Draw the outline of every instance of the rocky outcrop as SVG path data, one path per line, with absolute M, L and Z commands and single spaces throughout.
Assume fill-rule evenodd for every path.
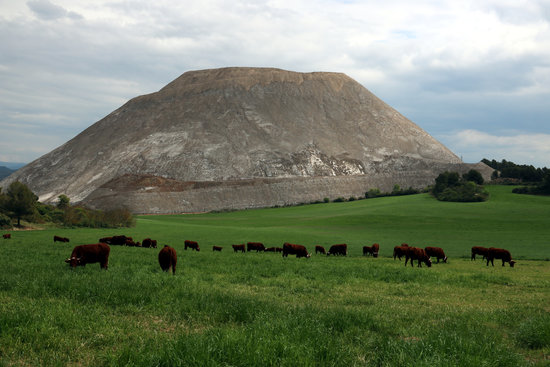
M 3 187 L 15 180 L 23 181 L 44 201 L 55 201 L 61 193 L 69 196 L 72 202 L 82 202 L 99 209 L 121 204 L 137 212 L 183 212 L 282 205 L 341 196 L 358 196 L 373 187 L 383 189 L 398 184 L 404 187 L 422 187 L 432 183 L 434 178 L 445 169 L 463 170 L 467 168 L 458 157 L 424 131 L 346 75 L 338 73 L 300 73 L 268 68 L 226 68 L 187 72 L 156 93 L 134 98 L 63 145 L 26 166 L 2 182 Z M 146 185 L 147 179 L 158 183 Z

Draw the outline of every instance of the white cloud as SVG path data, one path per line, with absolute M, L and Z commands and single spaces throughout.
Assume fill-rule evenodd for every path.
M 442 139 L 448 141 L 447 146 L 451 148 L 455 153 L 462 155 L 464 160 L 470 162 L 477 162 L 484 158 L 500 160 L 505 159 L 513 162 L 517 164 L 531 164 L 537 167 L 550 167 L 550 134 L 527 134 L 519 132 L 510 132 L 505 135 L 497 135 L 475 130 L 462 130 L 450 135 L 444 136 Z
M 198 1 L 142 0 L 30 0 L 26 2 L 0 0 L 0 116 L 7 122 L 43 123 L 42 135 L 50 125 L 57 135 L 57 127 L 71 125 L 63 137 L 67 140 L 136 95 L 154 92 L 187 70 L 229 66 L 270 66 L 299 71 L 336 71 L 348 74 L 432 134 L 440 135 L 457 129 L 486 131 L 507 128 L 522 128 L 527 133 L 550 133 L 550 125 L 542 123 L 550 113 L 550 34 L 550 7 L 547 0 L 489 0 L 441 1 L 425 0 L 413 1 L 398 0 L 387 2 L 321 0 Z M 20 160 L 35 158 L 37 153 L 33 152 Z M 0 155 L 8 148 L 0 145 Z

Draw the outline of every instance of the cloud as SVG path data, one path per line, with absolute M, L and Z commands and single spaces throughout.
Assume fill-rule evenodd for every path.
M 510 132 L 505 135 L 496 135 L 476 130 L 462 130 L 452 134 L 444 136 L 441 139 L 447 141 L 447 146 L 451 148 L 457 154 L 462 155 L 464 160 L 470 162 L 477 162 L 484 158 L 500 160 L 504 159 L 519 164 L 531 164 L 537 167 L 550 167 L 550 134 L 527 134 L 515 132 Z
M 51 2 L 47 0 L 34 0 L 26 2 L 29 8 L 35 15 L 44 20 L 53 20 L 67 17 L 75 19 L 80 19 L 83 17 L 79 14 L 71 11 L 68 11 L 62 7 Z
M 146 0 L 120 1 L 30 0 L 26 2 L 0 2 L 0 86 L 0 113 L 5 122 L 43 124 L 42 134 L 48 134 L 48 127 L 66 141 L 134 96 L 156 91 L 185 71 L 228 66 L 269 66 L 298 71 L 333 71 L 346 73 L 436 137 L 448 135 L 450 131 L 476 130 L 493 134 L 508 129 L 521 129 L 524 134 L 549 133 L 550 99 L 550 9 L 546 0 L 525 0 L 519 4 L 511 0 L 463 1 L 436 1 L 432 0 L 377 2 L 329 0 L 238 0 L 230 2 L 222 0 L 176 2 L 168 0 Z M 37 158 L 29 153 L 22 161 Z

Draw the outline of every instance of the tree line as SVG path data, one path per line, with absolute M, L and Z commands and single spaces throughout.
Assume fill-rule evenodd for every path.
M 90 209 L 83 206 L 70 204 L 70 199 L 65 195 L 59 195 L 57 205 L 45 204 L 38 201 L 38 197 L 24 184 L 18 181 L 14 181 L 8 188 L 4 194 L 0 187 L 0 227 L 5 228 L 11 228 L 15 220 L 16 226 L 21 227 L 21 220 L 33 223 L 52 223 L 63 226 L 74 227 L 110 228 L 127 227 L 135 226 L 135 219 L 132 213 L 128 210 L 123 208 L 106 211 L 96 210 Z
M 495 170 L 492 175 L 493 180 L 498 178 L 507 179 L 516 179 L 524 182 L 539 183 L 543 181 L 548 174 L 550 174 L 550 169 L 545 167 L 541 168 L 536 168 L 532 165 L 519 165 L 504 159 L 500 162 L 496 161 L 495 159 L 491 160 L 483 158 L 482 162 Z

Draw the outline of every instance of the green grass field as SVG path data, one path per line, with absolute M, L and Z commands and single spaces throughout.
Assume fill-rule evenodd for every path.
M 12 240 L 0 240 L 0 365 L 156 366 L 550 366 L 550 198 L 511 194 L 511 187 L 488 186 L 492 198 L 488 202 L 471 204 L 438 202 L 427 195 L 379 198 L 345 203 L 318 204 L 295 207 L 193 215 L 139 216 L 136 228 L 114 230 L 94 229 L 50 229 L 38 231 L 12 231 Z M 158 249 L 133 248 L 112 246 L 108 271 L 101 271 L 97 263 L 71 271 L 64 262 L 75 245 L 96 242 L 100 237 L 124 233 L 139 241 L 147 236 L 174 247 L 178 253 L 178 268 L 175 276 L 162 272 L 157 261 Z M 310 259 L 283 258 L 275 253 L 233 253 L 230 244 L 258 240 L 269 246 L 280 246 L 286 241 L 306 245 L 311 252 L 316 244 L 348 243 L 349 257 L 329 257 L 313 254 Z M 404 263 L 390 257 L 394 246 L 404 242 L 417 246 L 442 246 L 449 257 L 449 264 L 436 264 L 431 268 L 404 267 Z M 472 245 L 507 247 L 518 262 L 515 267 L 486 267 L 482 261 L 469 261 Z M 361 256 L 361 247 L 378 241 L 382 256 L 377 259 Z M 184 251 L 183 240 L 194 239 L 201 245 L 202 252 Z M 53 234 L 69 237 L 71 244 L 52 243 Z M 212 251 L 212 244 L 225 247 L 221 253 Z

